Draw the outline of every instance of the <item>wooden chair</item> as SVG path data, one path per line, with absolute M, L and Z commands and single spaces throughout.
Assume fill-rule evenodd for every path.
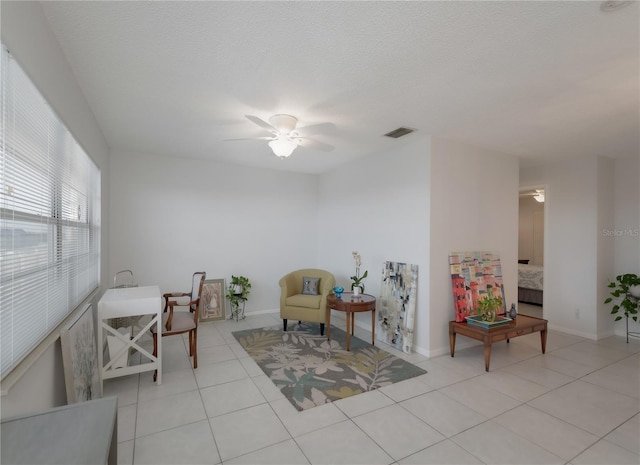
M 193 275 L 191 292 L 181 292 L 167 293 L 163 294 L 164 301 L 163 318 L 162 323 L 164 328 L 161 337 L 181 334 L 187 332 L 189 333 L 189 355 L 193 357 L 193 368 L 197 369 L 197 332 L 199 315 L 198 315 L 200 299 L 204 282 L 206 276 L 206 272 L 196 272 Z M 153 337 L 153 355 L 157 357 L 157 332 L 155 324 L 151 329 Z M 174 312 L 174 307 L 182 307 L 180 306 L 189 307 L 189 312 L 183 311 L 178 311 Z M 179 299 L 189 297 L 189 302 L 180 302 L 172 299 Z M 154 373 L 154 382 L 156 379 L 157 373 Z

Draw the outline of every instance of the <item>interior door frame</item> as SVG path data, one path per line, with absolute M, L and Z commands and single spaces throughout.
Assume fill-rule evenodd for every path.
M 548 256 L 548 235 L 549 231 L 548 212 L 548 203 L 550 200 L 549 186 L 545 184 L 533 184 L 529 185 L 523 185 L 519 187 L 519 196 L 518 200 L 519 202 L 521 192 L 539 189 L 544 190 L 545 201 L 543 203 L 543 219 L 544 223 L 543 232 L 543 293 L 542 316 L 544 319 L 546 316 L 546 302 L 547 298 L 546 289 L 546 283 Z

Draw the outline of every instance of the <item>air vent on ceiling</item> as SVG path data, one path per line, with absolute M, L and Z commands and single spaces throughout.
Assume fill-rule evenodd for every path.
M 384 136 L 396 139 L 411 133 L 415 131 L 412 129 L 404 127 L 400 127 L 388 133 L 384 134 Z
M 618 10 L 634 2 L 631 1 L 627 1 L 608 0 L 601 2 L 600 7 L 601 11 L 605 12 L 609 12 L 613 11 Z

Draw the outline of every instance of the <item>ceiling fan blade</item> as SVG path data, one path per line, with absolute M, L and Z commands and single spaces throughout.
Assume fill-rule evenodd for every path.
M 317 134 L 325 134 L 333 132 L 337 127 L 332 123 L 327 122 L 325 123 L 321 123 L 300 127 L 295 129 L 295 132 L 300 136 L 304 137 Z
M 327 152 L 332 151 L 335 147 L 331 145 L 321 142 L 303 137 L 300 137 L 300 145 L 303 147 Z
M 533 196 L 541 194 L 544 195 L 544 189 L 537 189 L 533 190 L 528 190 L 520 192 L 519 196 Z
M 270 137 L 265 136 L 263 137 L 242 138 L 238 138 L 228 139 L 224 139 L 224 141 L 231 141 L 250 140 L 274 140 L 274 137 Z
M 277 129 L 270 124 L 260 118 L 257 117 L 252 115 L 246 115 L 244 116 L 255 124 L 271 132 L 278 132 Z

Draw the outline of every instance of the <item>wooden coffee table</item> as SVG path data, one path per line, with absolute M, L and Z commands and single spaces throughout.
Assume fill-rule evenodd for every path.
M 372 311 L 372 345 L 374 345 L 375 337 L 375 315 L 376 301 L 375 297 L 367 294 L 361 294 L 355 297 L 352 292 L 344 292 L 341 298 L 337 298 L 334 294 L 330 294 L 327 298 L 326 316 L 327 332 L 327 339 L 330 340 L 331 326 L 330 321 L 331 313 L 331 309 L 346 312 L 346 350 L 350 351 L 350 337 L 354 332 L 354 316 L 356 312 L 361 312 Z
M 547 320 L 523 315 L 518 315 L 513 321 L 506 325 L 488 329 L 468 324 L 467 322 L 461 322 L 449 321 L 449 333 L 451 357 L 454 357 L 456 336 L 459 334 L 484 342 L 484 348 L 485 370 L 489 371 L 492 343 L 505 340 L 509 343 L 509 339 L 536 332 L 540 332 L 542 353 L 544 354 L 546 350 L 547 324 Z

